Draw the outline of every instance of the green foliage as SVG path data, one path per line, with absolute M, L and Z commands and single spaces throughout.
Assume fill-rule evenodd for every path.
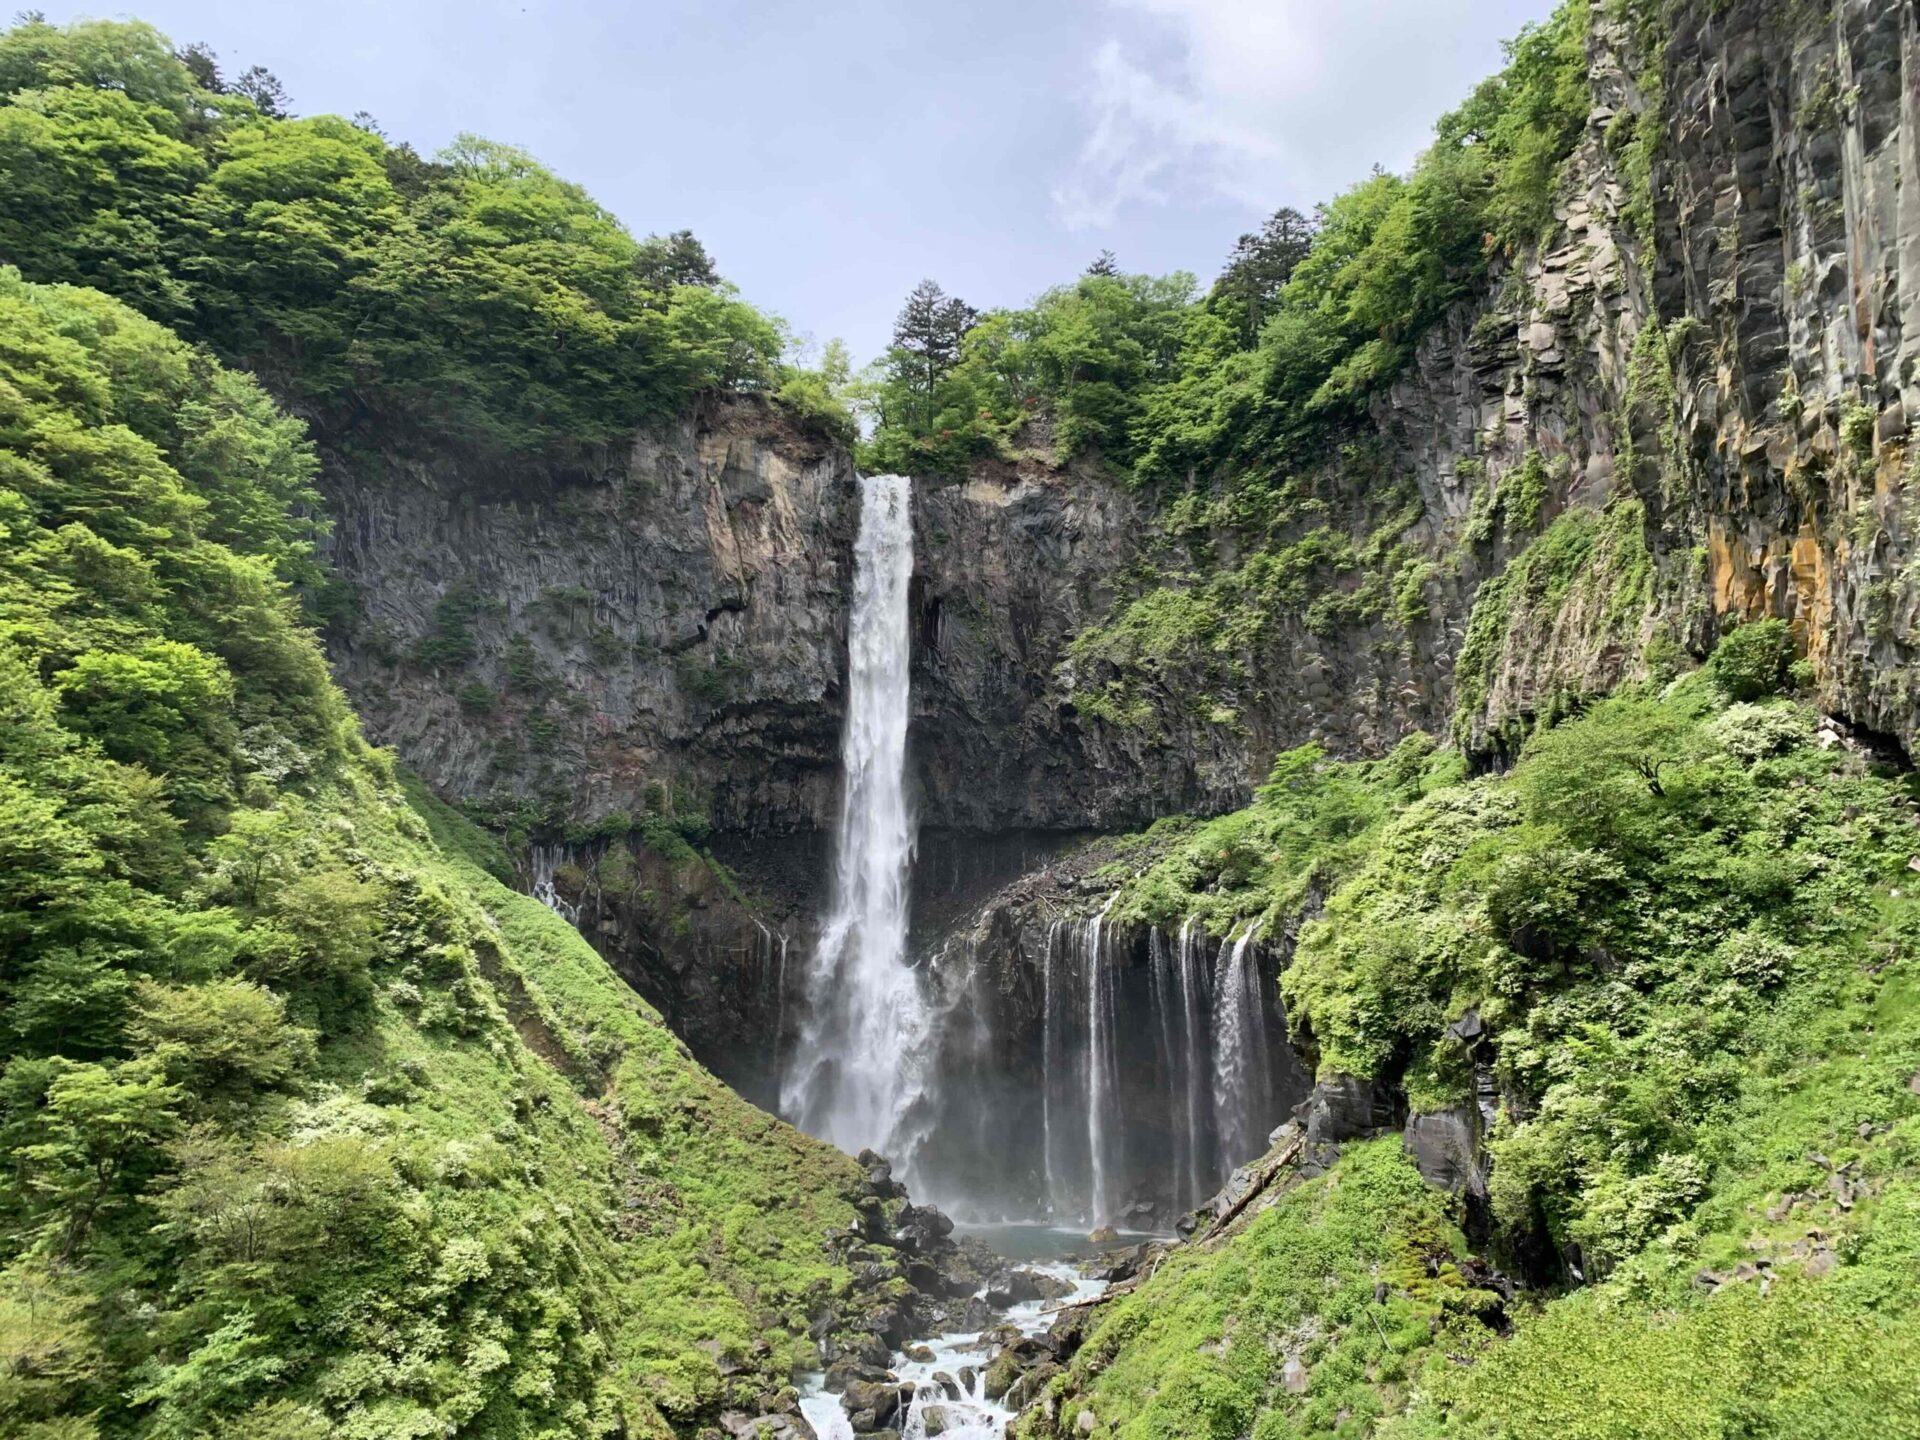
M 1458 1266 L 1466 1246 L 1445 1220 L 1443 1198 L 1426 1187 L 1392 1141 L 1352 1145 L 1331 1174 L 1288 1189 L 1224 1247 L 1179 1249 L 1137 1290 L 1107 1307 L 1055 1391 L 1074 1395 L 1054 1429 L 1035 1411 L 1020 1421 L 1021 1436 L 1067 1435 L 1084 1406 L 1097 1417 L 1096 1433 L 1125 1437 L 1285 1437 L 1366 1432 L 1391 1410 L 1407 1358 L 1437 1335 L 1472 1334 L 1476 1315 L 1499 1304 Z M 1305 1392 L 1295 1394 L 1284 1382 L 1290 1361 L 1309 1376 Z M 1376 1286 L 1384 1286 L 1388 1298 L 1376 1304 Z
M 213 346 L 226 361 L 245 364 L 314 418 L 335 445 L 409 444 L 424 453 L 449 447 L 564 458 L 677 408 L 702 388 L 792 392 L 809 413 L 844 429 L 839 402 L 781 359 L 789 341 L 783 326 L 739 300 L 688 233 L 637 242 L 586 194 L 515 149 L 465 135 L 431 162 L 339 117 L 284 118 L 260 85 L 219 87 L 216 72 L 196 72 L 147 25 L 86 22 L 61 29 L 29 17 L 0 37 L 0 157 L 10 181 L 0 201 L 0 252 L 35 280 L 93 285 Z
M 1053 450 L 1062 457 L 1093 450 L 1124 466 L 1132 455 L 1132 432 L 1149 386 L 1171 375 L 1194 279 L 1182 273 L 1162 278 L 1088 273 L 1072 285 L 1049 290 L 1026 309 L 990 312 L 954 339 L 954 357 L 929 364 L 925 346 L 910 350 L 896 344 L 875 382 L 872 401 L 879 425 L 863 457 L 870 467 L 939 472 L 957 469 L 971 457 L 1025 444 L 1028 424 L 1043 413 L 1051 423 Z
M 972 457 L 1030 445 L 1036 416 L 1046 417 L 1057 457 L 1092 451 L 1148 484 L 1180 483 L 1229 461 L 1255 471 L 1302 456 L 1398 373 L 1421 333 L 1484 276 L 1488 254 L 1534 244 L 1550 222 L 1553 188 L 1589 112 L 1585 4 L 1567 3 L 1507 46 L 1507 65 L 1436 127 L 1435 141 L 1407 178 L 1378 173 L 1318 209 L 1313 220 L 1281 210 L 1259 235 L 1245 236 L 1217 286 L 1196 301 L 1191 276 L 1124 276 L 1099 268 L 1019 309 L 988 312 L 968 330 L 953 364 L 928 367 L 897 351 L 876 380 L 876 425 L 870 464 L 925 471 L 955 470 Z
M 1293 919 L 1309 889 L 1347 871 L 1363 855 L 1391 808 L 1450 778 L 1453 761 L 1437 753 L 1430 738 L 1416 732 L 1379 762 L 1332 762 L 1316 744 L 1280 754 L 1251 807 L 1198 825 L 1161 859 L 1127 880 L 1113 911 L 1114 919 L 1175 926 L 1190 918 L 1223 936 L 1244 921 L 1256 921 L 1270 929 Z
M 1794 658 L 1794 647 L 1787 622 L 1776 617 L 1741 624 L 1721 638 L 1708 660 L 1706 670 L 1732 701 L 1755 701 L 1777 692 L 1785 681 L 1788 663 Z
M 1719 686 L 1691 680 L 1658 700 L 1625 693 L 1532 738 L 1510 775 L 1468 780 L 1421 760 L 1414 784 L 1296 753 L 1275 770 L 1284 792 L 1194 830 L 1123 892 L 1123 903 L 1163 923 L 1248 913 L 1264 892 L 1221 854 L 1253 828 L 1300 821 L 1326 907 L 1302 927 L 1281 989 L 1295 1037 L 1317 1052 L 1321 1074 L 1367 1074 L 1402 1088 L 1416 1110 L 1472 1102 L 1475 1065 L 1489 1067 L 1501 1114 L 1490 1130 L 1492 1258 L 1532 1279 L 1504 1302 L 1477 1285 L 1447 1197 L 1418 1183 L 1393 1138 L 1349 1145 L 1327 1175 L 1286 1178 L 1224 1238 L 1175 1250 L 1138 1289 L 1109 1305 L 1047 1405 L 1018 1422 L 1024 1440 L 1067 1440 L 1090 1410 L 1096 1435 L 1593 1437 L 1865 1434 L 1920 1422 L 1908 1376 L 1920 1352 L 1911 1294 L 1920 1272 L 1920 972 L 1920 903 L 1910 892 L 1912 782 L 1815 744 L 1811 714 L 1787 700 L 1728 704 Z M 1313 837 L 1330 796 L 1357 798 L 1349 841 Z M 1190 889 L 1163 881 L 1210 852 L 1224 862 Z M 1472 1009 L 1488 1034 L 1471 1052 L 1447 1030 Z
M 747 1106 L 704 1072 L 568 924 L 494 880 L 499 847 L 420 794 L 425 821 L 393 787 L 391 762 L 361 741 L 288 594 L 314 530 L 296 517 L 312 467 L 306 439 L 253 386 L 98 292 L 31 285 L 0 269 L 0 1154 L 0 1433 L 25 1436 L 388 1440 L 401 1435 L 661 1437 L 777 1388 L 802 1361 L 809 1319 L 855 1281 L 822 1247 L 827 1227 L 852 1228 L 853 1162 Z M 437 637 L 458 650 L 484 605 L 458 593 L 443 608 Z M 704 832 L 694 806 L 674 803 L 674 840 Z M 25 28 L 54 50 L 94 34 Z M 0 74 L 21 61 L 18 31 L 0 43 Z
M 1457 665 L 1453 729 L 1457 737 L 1468 738 L 1484 717 L 1494 677 L 1504 670 L 1532 665 L 1547 646 L 1559 619 L 1570 611 L 1595 624 L 1586 633 L 1607 636 L 1630 653 L 1638 652 L 1645 614 L 1652 601 L 1653 568 L 1644 533 L 1644 508 L 1638 500 L 1615 498 L 1601 514 L 1577 506 L 1565 511 L 1500 572 L 1482 582 L 1474 603 Z

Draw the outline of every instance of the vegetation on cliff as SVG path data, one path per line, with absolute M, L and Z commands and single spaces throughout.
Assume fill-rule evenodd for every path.
M 876 380 L 873 463 L 920 473 L 953 472 L 979 456 L 1012 453 L 1035 443 L 1035 416 L 1044 416 L 1052 458 L 1093 451 L 1146 485 L 1178 491 L 1229 462 L 1255 476 L 1302 463 L 1312 443 L 1355 416 L 1365 399 L 1400 370 L 1417 338 L 1455 301 L 1484 280 L 1490 258 L 1536 240 L 1550 222 L 1554 184 L 1588 113 L 1585 34 L 1589 6 L 1571 1 L 1508 45 L 1508 64 L 1437 125 L 1434 142 L 1407 177 L 1379 172 L 1319 208 L 1311 221 L 1284 210 L 1258 235 L 1243 237 L 1219 282 L 1201 296 L 1189 274 L 1153 277 L 1120 273 L 1108 257 L 1019 310 L 943 311 L 954 336 L 928 353 L 911 302 Z
M 1162 920 L 1195 914 L 1222 932 L 1240 916 L 1298 938 L 1281 984 L 1295 1041 L 1317 1058 L 1321 1078 L 1359 1076 L 1401 1096 L 1414 1114 L 1498 1114 L 1482 1137 L 1490 1168 L 1472 1200 L 1428 1188 L 1393 1138 L 1352 1145 L 1320 1179 L 1282 1179 L 1273 1202 L 1222 1239 L 1178 1251 L 1138 1291 L 1113 1304 L 1026 1433 L 1095 1433 L 1200 1436 L 1342 1434 L 1413 1436 L 1859 1435 L 1920 1425 L 1909 1377 L 1920 1358 L 1920 1326 L 1909 1298 L 1920 1277 L 1920 895 L 1920 788 L 1780 696 L 1788 648 L 1777 621 L 1737 630 L 1708 665 L 1660 693 L 1629 690 L 1529 737 L 1511 774 L 1470 779 L 1420 741 L 1377 763 L 1337 764 L 1310 749 L 1284 756 L 1253 808 L 1203 824 L 1123 891 L 1115 912 Z
M 32 284 L 0 269 L 0 1098 L 0 1434 L 67 1440 L 96 1435 L 311 1437 L 651 1435 L 778 1389 L 801 1358 L 808 1320 L 853 1280 L 823 1245 L 826 1229 L 856 1220 L 854 1164 L 745 1104 L 709 1076 L 563 920 L 488 876 L 480 834 L 417 792 L 410 806 L 385 755 L 364 745 L 283 578 L 310 565 L 312 447 L 255 385 L 98 291 Z
M 86 22 L 59 28 L 31 16 L 0 38 L 0 253 L 32 280 L 95 286 L 252 371 L 314 424 L 327 444 L 371 451 L 465 451 L 563 461 L 597 445 L 621 442 L 637 423 L 675 414 L 699 391 L 716 387 L 777 393 L 845 436 L 852 432 L 832 389 L 846 365 L 836 350 L 818 373 L 788 363 L 793 341 L 781 323 L 740 300 L 690 233 L 636 240 L 586 194 L 518 150 L 468 135 L 431 160 L 387 139 L 368 116 L 289 118 L 282 96 L 256 72 L 229 86 L 203 47 L 177 54 L 157 31 L 138 23 Z

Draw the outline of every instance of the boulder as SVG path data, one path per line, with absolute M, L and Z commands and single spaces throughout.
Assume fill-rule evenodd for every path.
M 849 1380 L 842 1394 L 841 1403 L 848 1416 L 852 1429 L 857 1432 L 872 1432 L 888 1428 L 896 1418 L 902 1418 L 911 1401 L 913 1385 L 897 1385 L 859 1380 Z
M 932 1376 L 932 1381 L 947 1399 L 956 1401 L 965 1397 L 955 1377 L 945 1371 L 935 1371 Z
M 922 1252 L 937 1249 L 952 1233 L 953 1221 L 935 1207 L 907 1205 L 902 1208 L 895 1220 L 894 1233 L 901 1249 L 911 1252 Z
M 1391 1087 L 1355 1076 L 1334 1076 L 1318 1082 L 1305 1101 L 1295 1108 L 1294 1115 L 1304 1128 L 1309 1145 L 1335 1144 L 1351 1139 L 1362 1138 L 1393 1127 L 1398 1123 L 1397 1107 Z
M 956 1419 L 946 1406 L 939 1404 L 931 1404 L 924 1407 L 921 1412 L 925 1435 L 931 1440 L 941 1435 L 954 1425 Z
M 804 1416 L 797 1413 L 766 1414 L 754 1416 L 742 1411 L 726 1411 L 719 1416 L 719 1424 L 722 1431 L 735 1440 L 818 1440 L 816 1433 Z
M 1061 1372 L 1061 1367 L 1049 1361 L 1043 1361 L 1017 1378 L 1006 1392 L 1002 1402 L 1007 1408 L 1017 1412 L 1024 1409 L 1042 1393 L 1048 1383 Z
M 1485 1198 L 1488 1189 L 1480 1155 L 1479 1113 L 1472 1103 L 1464 1103 L 1441 1110 L 1409 1116 L 1403 1132 L 1403 1150 L 1429 1184 L 1450 1194 Z

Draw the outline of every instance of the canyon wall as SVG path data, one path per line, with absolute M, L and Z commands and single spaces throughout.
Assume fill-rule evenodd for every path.
M 1278 751 L 1315 740 L 1337 755 L 1380 754 L 1410 730 L 1451 733 L 1480 759 L 1497 760 L 1536 716 L 1706 652 L 1728 623 L 1772 614 L 1790 621 L 1823 707 L 1910 750 L 1920 728 L 1912 420 L 1920 415 L 1920 7 L 1908 0 L 1836 0 L 1827 8 L 1754 0 L 1595 7 L 1589 34 L 1592 109 L 1543 244 L 1494 263 L 1488 284 L 1434 327 L 1361 425 L 1295 477 L 1363 562 L 1316 582 L 1328 603 L 1271 612 L 1223 674 L 1207 635 L 1138 682 L 1142 709 L 1119 719 L 1088 703 L 1126 665 L 1068 648 L 1158 586 L 1179 554 L 1234 564 L 1234 535 L 1172 535 L 1162 508 L 1090 459 L 986 461 L 965 477 L 917 481 L 912 768 L 924 838 L 922 940 L 1063 837 L 1242 804 Z M 644 435 L 596 476 L 467 474 L 459 467 L 329 467 L 335 565 L 353 600 L 330 634 L 336 668 L 369 727 L 439 792 L 546 843 L 583 927 L 722 1073 L 742 1077 L 741 1036 L 761 1057 L 748 1088 L 763 1095 L 791 996 L 766 978 L 769 934 L 803 944 L 827 866 L 842 711 L 855 471 L 845 449 L 754 398 L 727 398 Z M 1226 474 L 1191 478 L 1202 495 L 1237 483 Z

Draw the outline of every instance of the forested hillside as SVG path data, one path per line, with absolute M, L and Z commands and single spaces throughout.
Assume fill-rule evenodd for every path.
M 638 241 L 584 193 L 518 150 L 469 135 L 433 159 L 386 139 L 370 116 L 290 118 L 276 82 L 228 85 L 204 47 L 175 54 L 165 38 L 141 23 L 86 22 L 62 28 L 31 19 L 0 35 L 0 168 L 9 180 L 0 216 L 0 254 L 34 280 L 95 286 L 253 371 L 318 428 L 327 444 L 365 452 L 545 458 L 574 464 L 712 387 L 783 393 L 833 426 L 845 424 L 823 381 L 784 362 L 790 340 L 782 324 L 739 299 L 690 232 Z
M 860 1287 L 825 1235 L 854 1221 L 864 1178 L 851 1161 L 748 1106 L 707 1075 L 563 920 L 487 873 L 507 864 L 475 830 L 396 778 L 391 757 L 366 746 L 286 588 L 312 565 L 314 453 L 302 430 L 246 378 L 96 290 L 29 284 L 2 269 L 0 294 L 0 1153 L 0 1434 L 71 1440 L 93 1435 L 314 1437 L 646 1435 L 776 1393 L 811 1352 L 805 1328 L 830 1300 L 905 1289 L 872 1251 Z
M 1291 1055 L 1300 1105 L 1263 1155 L 1225 1154 L 1189 1240 L 1111 1267 L 1117 1290 L 990 1361 L 1031 1405 L 1013 1432 L 1034 1440 L 1894 1437 L 1920 1433 L 1920 785 L 1920 446 L 1920 13 L 1903 0 L 1563 0 L 1437 128 L 1420 160 L 1241 237 L 1216 282 L 1128 273 L 1111 254 L 1024 306 L 979 311 L 929 280 L 909 297 L 888 355 L 857 377 L 838 346 L 804 366 L 786 326 L 740 298 L 690 232 L 643 238 L 523 152 L 469 136 L 429 159 L 365 117 L 297 117 L 277 81 L 133 23 L 20 21 L 0 35 L 0 1440 L 627 1436 L 807 1440 L 792 1382 L 829 1362 L 871 1387 L 909 1340 L 987 1287 L 896 1182 L 746 1104 L 687 1049 L 772 1102 L 823 987 L 808 973 L 842 795 L 861 466 L 900 471 L 889 712 L 912 729 L 890 791 L 927 829 L 906 998 L 926 1002 L 911 1143 L 958 1115 L 1005 1197 L 1066 1196 L 1055 1130 L 1085 1131 L 1088 1218 L 1170 1223 L 1198 1194 L 1200 1124 L 1172 1141 L 1170 955 L 1218 990 L 1240 969 Z M 1130 1144 L 1135 1177 L 1180 1143 L 1194 1181 L 1102 1195 L 1102 1163 Z M 1186 1074 L 1224 1047 L 1188 1013 Z

